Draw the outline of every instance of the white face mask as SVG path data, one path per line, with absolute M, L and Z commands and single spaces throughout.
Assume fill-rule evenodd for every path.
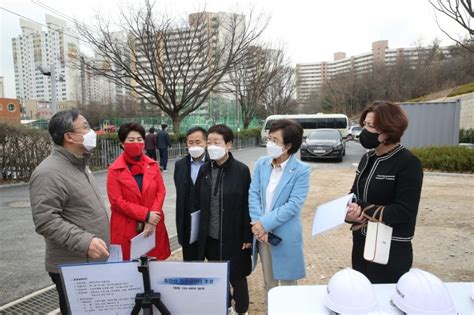
M 205 149 L 203 147 L 197 146 L 192 146 L 194 147 L 189 147 L 188 150 L 189 154 L 194 158 L 198 158 L 202 156 L 204 153 Z
M 87 151 L 90 151 L 96 147 L 96 140 L 97 136 L 95 132 L 91 129 L 89 132 L 83 135 L 83 140 L 82 144 Z
M 268 140 L 266 147 L 267 151 L 267 155 L 275 159 L 280 157 L 284 152 L 283 150 L 283 146 L 279 146 L 274 143 L 275 142 L 269 141 Z
M 219 146 L 213 145 L 209 145 L 207 148 L 209 155 L 210 159 L 213 160 L 219 160 L 221 159 L 225 156 L 226 152 L 226 148 Z

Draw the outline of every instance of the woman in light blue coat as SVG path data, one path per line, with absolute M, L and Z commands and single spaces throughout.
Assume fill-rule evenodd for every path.
M 294 154 L 298 151 L 302 143 L 303 129 L 298 123 L 290 120 L 278 120 L 272 123 L 269 133 L 269 141 L 267 145 L 267 156 L 260 158 L 257 162 L 249 190 L 249 206 L 252 223 L 252 231 L 254 235 L 253 252 L 253 268 L 257 262 L 257 253 L 260 259 L 264 276 L 265 290 L 265 302 L 267 302 L 268 291 L 272 288 L 279 285 L 296 285 L 296 281 L 305 277 L 305 266 L 303 248 L 302 226 L 300 214 L 309 189 L 310 167 L 297 159 Z

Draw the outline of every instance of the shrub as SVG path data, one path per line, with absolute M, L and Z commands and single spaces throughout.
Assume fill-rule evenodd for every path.
M 249 129 L 241 129 L 240 133 L 240 137 L 243 139 L 248 138 L 253 138 L 260 137 L 261 128 L 251 128 Z M 234 131 L 234 137 L 237 137 L 237 133 L 238 132 Z
M 31 129 L 7 123 L 0 123 L 0 158 L 1 176 L 0 180 L 20 180 L 27 181 L 38 164 L 49 155 L 52 147 L 52 143 L 46 130 Z
M 462 85 L 453 90 L 448 96 L 448 97 L 460 95 L 469 93 L 474 92 L 474 82 L 469 83 L 464 85 Z
M 170 137 L 171 142 L 174 143 L 185 143 L 186 141 L 186 134 L 181 133 L 179 134 L 172 134 Z
M 459 142 L 462 143 L 474 143 L 474 129 L 470 128 L 472 129 L 460 129 L 459 134 Z
M 443 146 L 441 147 L 436 147 L 416 148 L 411 150 L 421 161 L 424 169 L 446 172 L 469 173 L 474 173 L 474 149 L 460 146 Z

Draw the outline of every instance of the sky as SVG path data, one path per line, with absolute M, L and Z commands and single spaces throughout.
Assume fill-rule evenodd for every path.
M 418 44 L 429 45 L 435 39 L 441 40 L 441 45 L 449 45 L 453 42 L 438 29 L 433 9 L 427 0 L 251 0 L 164 0 L 156 2 L 157 12 L 165 12 L 170 16 L 185 17 L 187 13 L 195 12 L 205 7 L 207 11 L 215 12 L 222 11 L 236 11 L 247 12 L 252 8 L 271 19 L 263 35 L 263 41 L 279 46 L 283 46 L 294 64 L 325 61 L 332 61 L 334 52 L 343 51 L 348 57 L 371 51 L 371 42 L 379 40 L 389 40 L 389 48 L 411 47 Z M 3 9 L 9 10 L 45 25 L 45 14 L 58 15 L 38 5 L 39 2 L 77 20 L 92 24 L 97 14 L 106 15 L 113 19 L 117 18 L 120 6 L 125 7 L 131 4 L 136 6 L 145 0 L 99 0 L 0 0 L 0 76 L 4 77 L 4 97 L 15 97 L 14 67 L 12 54 L 11 39 L 21 34 L 18 16 Z M 442 16 L 438 16 L 439 23 L 456 39 L 466 33 L 453 22 Z

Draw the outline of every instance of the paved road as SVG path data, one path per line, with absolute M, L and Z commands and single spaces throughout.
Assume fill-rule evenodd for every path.
M 35 233 L 31 215 L 28 186 L 22 185 L 11 187 L 0 187 L 0 301 L 0 306 L 52 284 L 44 269 L 44 242 L 42 237 Z M 176 231 L 174 220 L 175 191 L 173 182 L 174 160 L 169 162 L 169 171 L 163 175 L 167 191 L 164 208 L 166 216 L 165 221 L 170 235 L 174 235 Z M 309 163 L 313 168 L 342 167 L 350 167 L 353 163 L 357 163 L 364 151 L 358 143 L 348 142 L 346 150 L 346 155 L 342 163 L 327 161 Z M 265 154 L 265 148 L 256 148 L 239 150 L 234 153 L 235 157 L 249 166 L 252 172 L 257 158 Z M 104 203 L 109 205 L 106 193 L 106 172 L 99 172 L 95 174 Z

